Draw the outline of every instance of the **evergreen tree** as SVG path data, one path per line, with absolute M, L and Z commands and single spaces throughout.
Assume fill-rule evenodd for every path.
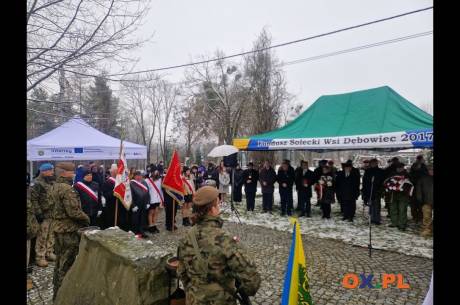
M 85 115 L 89 117 L 92 121 L 93 126 L 102 132 L 115 137 L 119 137 L 120 135 L 118 117 L 118 112 L 119 100 L 117 97 L 113 96 L 111 88 L 107 85 L 107 80 L 102 77 L 96 77 L 95 79 L 94 86 L 90 86 L 84 101 Z
M 200 165 L 202 161 L 202 156 L 200 147 L 197 147 L 195 151 L 195 164 Z

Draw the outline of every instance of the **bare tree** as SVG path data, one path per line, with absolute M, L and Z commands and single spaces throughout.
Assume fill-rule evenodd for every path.
M 253 46 L 253 50 L 264 50 L 249 54 L 245 58 L 245 76 L 249 84 L 249 91 L 251 107 L 254 111 L 250 112 L 253 114 L 252 123 L 252 133 L 256 134 L 268 131 L 278 127 L 281 115 L 281 109 L 291 98 L 286 89 L 286 85 L 282 70 L 279 67 L 279 61 L 276 57 L 272 49 L 268 49 L 271 45 L 271 37 L 267 31 L 263 29 Z
M 156 117 L 159 134 L 159 140 L 161 155 L 165 163 L 169 154 L 168 145 L 168 140 L 172 140 L 168 136 L 169 129 L 172 117 L 175 110 L 179 95 L 179 88 L 165 80 L 159 79 L 154 81 L 155 95 L 156 100 L 157 98 L 159 110 L 156 113 Z
M 178 105 L 174 114 L 175 124 L 176 125 L 174 131 L 183 138 L 185 139 L 185 158 L 192 158 L 192 145 L 198 141 L 201 137 L 209 135 L 206 126 L 206 122 L 203 118 L 203 104 L 198 102 L 196 97 L 192 95 L 183 98 Z
M 124 52 L 138 47 L 143 41 L 132 38 L 143 18 L 147 13 L 149 0 L 27 0 L 27 91 L 31 90 L 54 75 L 59 70 L 73 71 L 75 69 L 87 68 L 89 72 L 97 70 L 99 64 L 104 60 L 115 60 L 119 63 L 126 63 L 130 61 L 124 56 Z
M 244 110 L 247 106 L 247 93 L 242 73 L 235 64 L 222 59 L 212 63 L 207 63 L 195 66 L 186 74 L 186 78 L 193 95 L 205 106 L 205 119 L 211 121 L 211 126 L 213 131 L 217 136 L 220 144 L 224 143 L 231 144 L 233 139 L 238 133 L 241 121 L 244 115 Z M 224 57 L 223 52 L 217 51 L 217 57 Z

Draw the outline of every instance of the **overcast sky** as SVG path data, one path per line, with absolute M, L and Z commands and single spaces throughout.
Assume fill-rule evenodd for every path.
M 415 0 L 339 0 L 305 1 L 254 0 L 248 1 L 238 0 L 228 1 L 206 0 L 152 0 L 150 12 L 139 34 L 146 37 L 154 32 L 153 39 L 135 54 L 141 58 L 135 70 L 154 68 L 186 63 L 202 54 L 212 55 L 216 49 L 220 49 L 228 55 L 251 49 L 253 42 L 264 26 L 272 35 L 274 44 L 290 41 L 430 6 L 433 1 Z M 433 95 L 433 34 L 409 40 L 318 60 L 284 67 L 289 91 L 296 96 L 296 102 L 308 107 L 321 95 L 341 93 L 387 85 L 418 106 L 432 105 Z M 429 10 L 393 20 L 276 49 L 276 53 L 280 60 L 286 62 L 432 30 L 433 26 L 433 11 Z M 168 78 L 172 81 L 183 80 L 183 69 L 168 70 Z

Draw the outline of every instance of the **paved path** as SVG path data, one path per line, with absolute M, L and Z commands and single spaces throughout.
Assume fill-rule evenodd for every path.
M 307 235 L 302 236 L 306 257 L 310 282 L 311 294 L 315 305 L 374 305 L 417 305 L 421 304 L 428 289 L 432 270 L 432 259 L 413 256 L 382 250 L 373 250 L 372 258 L 368 258 L 368 249 L 355 246 L 331 239 L 322 239 Z M 252 298 L 254 304 L 279 304 L 281 296 L 285 269 L 291 240 L 291 233 L 247 224 L 240 225 L 233 223 L 225 223 L 224 227 L 232 234 L 239 235 L 258 265 L 263 281 L 261 287 L 256 296 Z M 410 283 L 411 289 L 401 290 L 395 288 L 381 289 L 344 289 L 341 284 L 343 277 L 346 273 L 357 273 L 374 274 L 374 281 L 384 273 L 404 274 L 405 282 Z M 31 290 L 28 297 L 28 304 L 51 304 L 49 300 L 52 293 L 51 285 L 53 264 L 46 268 L 35 267 L 32 277 L 38 288 Z M 178 231 L 173 234 L 167 232 L 160 226 L 161 233 L 150 237 L 153 242 L 161 244 L 170 251 L 174 253 L 178 241 L 185 229 L 180 226 Z M 41 302 L 37 292 L 46 302 Z

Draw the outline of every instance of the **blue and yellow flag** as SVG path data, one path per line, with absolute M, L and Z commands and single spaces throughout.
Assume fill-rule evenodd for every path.
M 296 218 L 291 218 L 290 221 L 294 226 L 290 251 L 284 283 L 282 296 L 281 305 L 313 305 L 309 289 L 309 285 L 306 266 L 306 262 L 301 237 L 299 224 Z

